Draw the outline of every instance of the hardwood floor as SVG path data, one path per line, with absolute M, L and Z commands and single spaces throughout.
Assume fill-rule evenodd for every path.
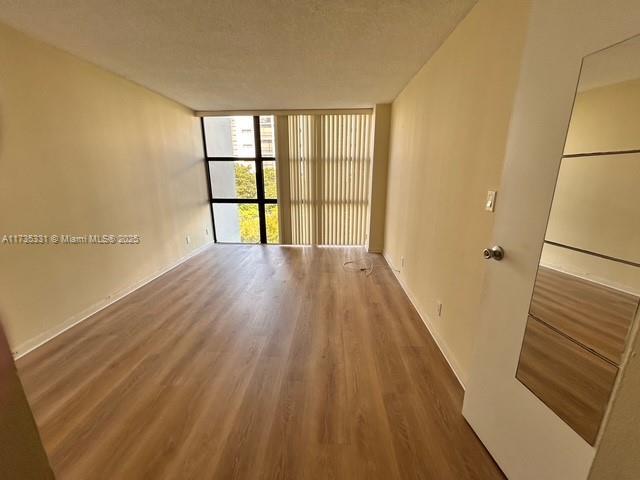
M 343 479 L 347 480 L 402 479 L 490 479 L 505 478 L 461 415 L 463 390 L 383 259 L 354 248 L 336 248 L 216 245 L 19 360 L 18 368 L 53 468 L 59 479 Z M 348 270 L 343 262 L 356 259 L 376 265 L 370 273 Z
M 577 343 L 530 315 L 528 319 L 516 376 L 523 384 L 591 445 L 595 445 L 596 438 L 610 398 L 618 371 L 617 367 L 599 356 L 594 354 Z
M 566 335 L 587 348 L 606 358 L 616 365 L 620 365 L 625 350 L 628 333 L 636 314 L 640 300 L 637 296 L 541 265 L 537 275 L 531 303 L 530 314 L 534 317 Z
M 637 296 L 582 278 L 540 265 L 537 275 L 516 376 L 523 384 L 590 444 L 594 445 L 612 393 L 620 364 L 626 347 L 626 340 L 640 301 Z

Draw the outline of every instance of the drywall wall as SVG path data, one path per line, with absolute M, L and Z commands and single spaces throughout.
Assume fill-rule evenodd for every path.
M 20 353 L 42 341 L 140 283 L 172 265 L 212 239 L 199 123 L 190 110 L 159 95 L 61 51 L 34 40 L 6 26 L 0 25 L 0 240 L 4 234 L 86 235 L 140 235 L 139 245 L 35 244 L 0 244 L 0 308 L 3 312 L 12 349 Z
M 640 205 L 637 195 L 640 178 L 640 154 L 568 157 L 562 160 L 546 234 L 547 240 L 638 263 L 640 259 Z M 640 80 L 632 80 L 583 91 L 577 95 L 569 128 L 565 152 L 570 154 L 630 150 L 640 148 Z M 546 244 L 543 250 L 541 263 L 636 293 L 640 293 L 640 274 L 637 268 Z M 583 72 L 589 72 L 589 58 L 583 67 Z M 596 55 L 605 56 L 610 51 L 606 50 Z
M 638 120 L 640 105 L 640 79 L 634 79 L 582 91 L 577 94 L 574 105 L 564 151 L 565 154 L 575 154 L 591 152 L 601 152 L 636 149 L 640 148 L 640 124 Z M 585 59 L 583 69 L 588 72 L 591 64 L 597 57 L 608 55 L 614 51 L 607 49 Z
M 368 208 L 367 219 L 368 228 L 366 244 L 367 250 L 372 253 L 382 253 L 384 244 L 384 231 L 386 208 L 386 196 L 388 172 L 388 164 L 391 104 L 377 104 L 374 111 L 373 118 L 372 164 L 369 188 L 371 201 Z
M 528 3 L 503 0 L 480 0 L 436 53 L 403 90 L 392 104 L 390 147 L 384 253 L 393 268 L 400 271 L 399 278 L 462 381 L 467 377 L 475 335 L 485 266 L 481 254 L 491 238 L 493 215 L 483 209 L 487 190 L 496 190 L 499 185 L 509 123 L 527 23 Z M 443 302 L 442 317 L 436 316 L 436 301 Z

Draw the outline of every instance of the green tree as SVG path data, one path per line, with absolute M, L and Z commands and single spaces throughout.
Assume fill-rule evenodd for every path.
M 267 239 L 269 243 L 279 243 L 279 229 L 278 206 L 277 204 L 266 205 L 265 213 L 266 221 Z M 275 163 L 265 163 L 263 169 L 264 179 L 265 197 L 269 199 L 273 199 L 277 198 L 277 180 Z
M 253 162 L 248 162 L 244 163 L 240 162 L 235 162 L 235 170 L 236 192 L 237 198 L 248 199 L 257 197 L 257 190 L 255 178 L 255 172 L 253 169 Z
M 278 204 L 271 204 L 266 206 L 266 211 L 265 213 L 266 219 L 267 239 L 268 243 L 279 243 L 279 227 L 278 208 Z
M 266 163 L 264 166 L 263 171 L 264 178 L 265 196 L 267 198 L 277 198 L 277 186 L 276 171 L 275 164 Z
M 260 241 L 259 227 L 259 219 L 258 206 L 255 204 L 239 204 L 240 226 L 240 234 L 242 242 L 251 243 L 256 243 Z M 237 197 L 246 199 L 257 198 L 257 190 L 255 172 L 253 168 L 253 163 L 244 163 L 236 162 L 235 167 L 236 191 Z M 266 205 L 265 211 L 267 234 L 268 243 L 279 243 L 278 205 Z M 277 182 L 275 165 L 265 164 L 263 171 L 264 173 L 264 185 L 266 198 L 277 198 Z

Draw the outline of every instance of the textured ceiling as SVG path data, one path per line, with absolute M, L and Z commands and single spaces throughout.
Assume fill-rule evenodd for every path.
M 121 75 L 197 110 L 362 107 L 392 100 L 435 51 L 473 5 L 475 0 L 111 0 L 0 0 L 0 21 Z

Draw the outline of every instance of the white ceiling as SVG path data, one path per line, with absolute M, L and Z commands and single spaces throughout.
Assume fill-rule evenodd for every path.
M 392 100 L 409 80 L 430 57 L 477 0 L 6 0 L 0 0 L 0 20 L 22 31 L 97 64 L 197 110 L 363 107 Z

